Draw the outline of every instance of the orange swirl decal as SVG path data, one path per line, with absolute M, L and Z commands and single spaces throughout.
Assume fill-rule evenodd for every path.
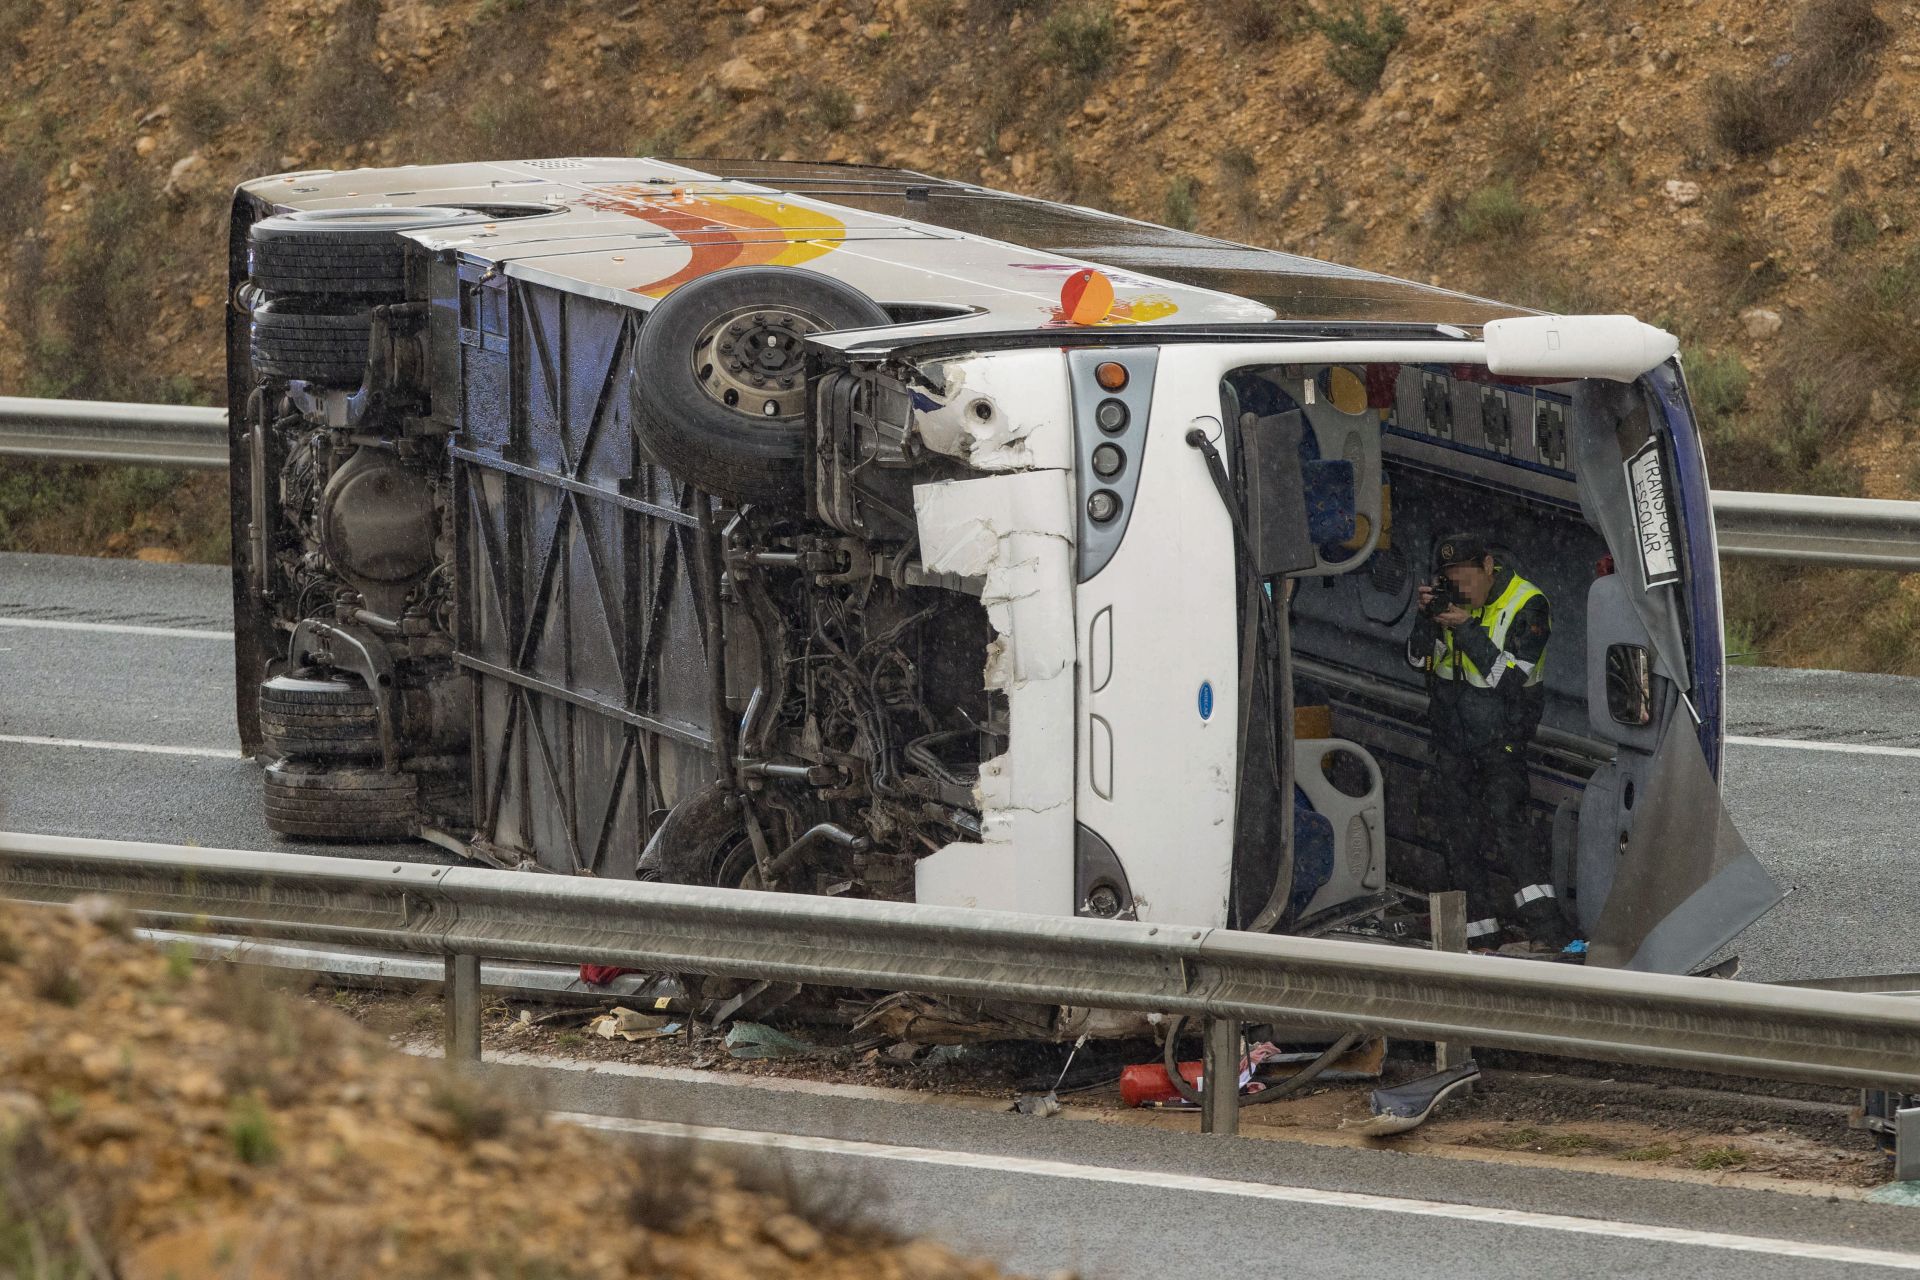
M 587 207 L 640 219 L 675 235 L 689 249 L 689 260 L 674 274 L 629 288 L 634 292 L 657 299 L 689 280 L 722 268 L 751 265 L 796 265 L 828 253 L 835 246 L 816 242 L 843 236 L 845 224 L 822 211 L 801 208 L 757 196 L 697 192 L 677 187 L 663 189 L 651 183 L 601 187 L 583 202 Z

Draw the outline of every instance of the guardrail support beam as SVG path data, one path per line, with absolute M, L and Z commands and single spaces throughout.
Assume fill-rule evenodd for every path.
M 1236 1020 L 1209 1017 L 1204 1023 L 1201 1132 L 1233 1136 L 1238 1130 L 1241 1024 Z
M 480 975 L 480 958 L 475 955 L 451 955 L 445 960 L 445 1059 L 451 1065 L 471 1065 L 481 1062 Z
M 1894 1134 L 1895 1142 L 1893 1180 L 1899 1182 L 1920 1181 L 1920 1107 L 1896 1109 Z
M 1464 891 L 1444 891 L 1429 895 L 1430 929 L 1433 950 L 1463 954 L 1467 952 L 1466 926 L 1467 922 L 1466 895 Z M 1435 1044 L 1435 1071 L 1442 1072 L 1459 1065 L 1471 1057 L 1471 1050 L 1467 1045 L 1438 1040 Z

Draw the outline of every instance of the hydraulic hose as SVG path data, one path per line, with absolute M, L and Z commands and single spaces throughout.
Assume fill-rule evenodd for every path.
M 1241 1098 L 1241 1105 L 1246 1106 L 1275 1101 L 1293 1094 L 1313 1081 L 1361 1039 L 1360 1034 L 1350 1032 L 1339 1038 L 1318 1056 L 1284 1081 L 1267 1085 L 1259 1093 Z M 1201 1106 L 1202 1094 L 1186 1081 L 1179 1071 L 1177 1063 L 1177 1040 L 1187 1020 L 1186 1015 L 1175 1015 L 1169 1024 L 1163 1050 L 1163 1065 L 1171 1083 L 1185 1101 L 1194 1106 Z M 1237 1068 L 1234 1073 L 1237 1090 Z

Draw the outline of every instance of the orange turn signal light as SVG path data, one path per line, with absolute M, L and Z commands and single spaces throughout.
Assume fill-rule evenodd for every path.
M 1113 392 L 1125 389 L 1129 379 L 1128 369 L 1122 364 L 1110 361 L 1097 364 L 1095 371 L 1096 382 L 1102 389 Z

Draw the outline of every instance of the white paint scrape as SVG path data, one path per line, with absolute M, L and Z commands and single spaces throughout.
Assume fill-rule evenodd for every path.
M 1007 695 L 1010 749 L 984 764 L 974 794 L 982 812 L 983 844 L 951 844 L 916 865 L 916 898 L 918 902 L 1064 915 L 1073 914 L 1075 640 L 1072 610 L 1073 523 L 1070 476 L 1063 470 L 1038 470 L 980 479 L 915 486 L 915 504 L 922 559 L 928 571 L 961 575 L 982 582 L 981 597 L 995 632 L 983 674 L 984 686 Z

